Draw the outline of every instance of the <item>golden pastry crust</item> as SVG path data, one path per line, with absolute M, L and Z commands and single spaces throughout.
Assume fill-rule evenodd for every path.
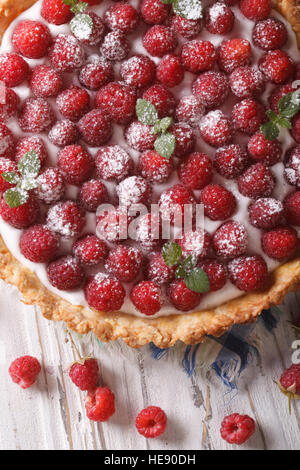
M 103 313 L 81 306 L 75 306 L 49 291 L 40 281 L 37 276 L 15 259 L 8 249 L 0 235 L 0 278 L 9 283 L 17 286 L 22 295 L 24 303 L 31 305 L 38 305 L 46 318 L 55 321 L 64 321 L 70 328 L 82 335 L 92 330 L 100 340 L 104 342 L 113 340 L 122 339 L 130 346 L 136 348 L 151 342 L 162 349 L 174 345 L 179 339 L 187 344 L 195 344 L 204 340 L 207 335 L 220 336 L 234 324 L 241 324 L 254 322 L 262 310 L 281 303 L 285 295 L 300 288 L 300 257 L 282 265 L 272 274 L 268 288 L 264 291 L 249 293 L 211 310 L 201 311 L 189 314 L 183 314 L 153 318 L 142 318 L 122 313 Z M 33 4 L 35 0 L 20 0 L 16 6 L 16 0 L 0 0 L 0 38 L 7 26 L 19 13 Z M 292 25 L 297 35 L 300 46 L 300 3 L 296 0 L 273 0 L 273 4 L 288 20 Z

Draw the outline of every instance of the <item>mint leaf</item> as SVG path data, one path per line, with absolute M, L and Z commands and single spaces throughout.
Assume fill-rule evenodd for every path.
M 184 279 L 184 281 L 186 285 L 190 290 L 194 292 L 201 293 L 209 292 L 210 288 L 210 284 L 209 279 L 207 275 L 203 269 L 199 268 L 196 268 L 188 274 Z
M 173 0 L 162 0 L 160 1 L 164 4 L 171 4 L 175 1 Z
M 38 185 L 37 180 L 33 177 L 27 177 L 23 178 L 19 185 L 20 189 L 23 190 L 31 190 L 37 187 Z
M 29 198 L 29 194 L 26 192 L 22 191 L 18 189 L 9 189 L 4 193 L 4 197 L 9 207 L 14 208 L 18 207 L 26 203 Z
M 155 123 L 153 130 L 153 133 L 157 134 L 160 133 L 165 133 L 167 130 L 171 125 L 173 121 L 174 120 L 170 117 L 166 117 L 159 120 Z
M 20 180 L 20 178 L 18 174 L 14 172 L 5 172 L 1 174 L 2 178 L 8 182 L 12 184 L 18 184 Z
M 202 18 L 202 5 L 201 0 L 174 0 L 173 5 L 173 9 L 176 14 L 186 19 L 192 20 L 196 20 Z
M 154 147 L 158 154 L 165 158 L 169 159 L 172 155 L 174 153 L 175 147 L 175 143 L 176 143 L 174 134 L 167 133 L 163 134 L 157 138 L 154 144 Z
M 34 151 L 30 151 L 23 155 L 19 161 L 18 165 L 18 169 L 22 176 L 27 177 L 34 177 L 38 176 L 41 167 L 40 160 L 36 152 Z
M 148 101 L 144 99 L 138 99 L 136 105 L 136 112 L 138 120 L 144 124 L 149 125 L 154 125 L 158 119 L 158 114 L 156 109 L 154 105 Z
M 175 273 L 176 280 L 177 279 L 182 279 L 186 276 L 186 272 L 185 268 L 181 265 L 179 265 L 176 270 Z
M 267 110 L 266 113 L 269 118 L 272 122 L 276 122 L 278 118 L 277 114 L 273 111 L 271 110 Z
M 292 127 L 292 125 L 289 119 L 285 118 L 279 118 L 278 121 L 279 126 L 281 126 L 283 128 L 291 129 Z
M 84 2 L 78 2 L 76 6 L 78 14 L 79 13 L 83 13 L 88 7 L 88 3 Z
M 190 255 L 183 261 L 183 265 L 186 271 L 188 271 L 195 267 L 197 263 L 197 257 L 194 255 Z
M 276 139 L 279 135 L 280 132 L 279 129 L 277 125 L 271 122 L 266 122 L 268 123 L 263 124 L 260 129 L 262 133 L 266 139 L 272 141 Z
M 167 266 L 171 267 L 179 263 L 181 259 L 182 254 L 182 250 L 180 246 L 176 243 L 172 242 L 169 242 L 164 245 L 162 249 L 162 255 L 165 262 Z
M 300 110 L 300 105 L 298 104 L 293 103 L 293 94 L 295 93 L 288 93 L 279 100 L 278 104 L 278 108 L 279 114 L 283 117 L 290 119 L 291 118 Z
M 79 40 L 85 40 L 89 39 L 93 31 L 93 23 L 92 19 L 89 14 L 79 13 L 71 20 L 70 25 L 71 30 L 76 38 Z
M 74 6 L 76 3 L 76 1 L 74 0 L 63 0 L 63 3 L 66 5 L 70 6 Z

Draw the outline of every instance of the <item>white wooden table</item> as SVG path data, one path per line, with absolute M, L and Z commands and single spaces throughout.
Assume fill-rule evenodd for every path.
M 259 321 L 251 338 L 260 353 L 257 359 L 248 367 L 239 380 L 239 393 L 230 400 L 226 399 L 226 388 L 214 373 L 203 374 L 197 365 L 193 376 L 188 377 L 182 366 L 182 346 L 178 345 L 158 361 L 152 358 L 148 347 L 140 350 L 132 350 L 121 343 L 99 345 L 94 337 L 88 336 L 82 340 L 74 334 L 74 338 L 82 353 L 93 355 L 99 360 L 102 382 L 108 385 L 116 394 L 116 413 L 109 422 L 101 424 L 92 423 L 86 418 L 83 401 L 84 395 L 71 383 L 66 370 L 76 356 L 62 324 L 55 324 L 44 319 L 37 308 L 25 306 L 19 302 L 19 295 L 15 288 L 0 283 L 0 400 L 1 406 L 0 429 L 0 449 L 57 449 L 102 450 L 157 449 L 168 450 L 233 449 L 238 447 L 226 444 L 219 436 L 220 423 L 224 416 L 233 412 L 246 413 L 254 417 L 257 423 L 257 430 L 254 436 L 244 445 L 242 449 L 300 449 L 300 401 L 293 404 L 291 417 L 289 416 L 287 399 L 280 393 L 274 382 L 284 368 L 291 363 L 291 345 L 297 335 L 288 322 L 300 314 L 300 295 L 290 295 L 283 306 L 279 326 L 269 334 Z M 160 439 L 147 440 L 137 434 L 134 424 L 135 417 L 140 410 L 149 405 L 159 405 L 167 412 L 169 422 L 167 430 Z M 30 354 L 40 358 L 43 370 L 36 385 L 25 391 L 12 383 L 7 370 L 12 360 L 23 354 Z

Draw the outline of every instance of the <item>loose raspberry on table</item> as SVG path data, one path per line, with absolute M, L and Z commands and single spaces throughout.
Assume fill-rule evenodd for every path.
M 37 59 L 41 58 L 46 55 L 48 48 L 52 42 L 51 34 L 49 28 L 44 24 L 40 22 L 36 21 L 29 20 L 25 20 L 18 23 L 14 30 L 12 34 L 12 43 L 17 52 L 21 54 L 26 57 L 33 59 Z
M 184 70 L 182 66 L 180 58 L 174 54 L 166 54 L 161 60 L 157 68 L 156 77 L 161 83 L 170 88 L 174 87 L 180 84 L 184 78 Z
M 70 9 L 70 6 L 65 4 L 62 0 L 43 0 L 41 11 L 41 15 L 47 22 L 52 24 L 59 25 L 67 23 L 71 20 L 73 15 Z
M 258 47 L 264 50 L 269 50 L 280 49 L 286 43 L 287 39 L 287 30 L 283 22 L 279 20 L 273 18 L 269 18 L 265 20 L 258 22 L 254 27 L 252 35 L 254 44 Z
M 158 154 L 155 150 L 150 150 L 143 153 L 139 156 L 138 165 L 138 171 L 141 176 L 152 183 L 156 183 L 160 184 L 166 182 L 169 178 L 173 170 L 173 163 L 172 159 L 167 159 Z
M 45 100 L 41 98 L 27 98 L 23 103 L 19 116 L 19 125 L 22 131 L 24 132 L 41 133 L 47 130 L 55 122 L 55 117 L 52 109 L 49 103 Z
M 186 205 L 189 205 L 193 213 L 188 216 L 193 216 L 194 214 L 196 202 L 192 191 L 188 188 L 181 184 L 176 184 L 164 191 L 163 191 L 160 197 L 158 202 L 160 210 L 161 215 L 164 220 L 167 220 L 176 225 L 178 224 L 182 224 L 184 217 L 185 212 L 184 211 Z
M 233 94 L 242 99 L 260 96 L 263 92 L 265 88 L 265 84 L 264 80 L 263 75 L 260 71 L 252 67 L 244 66 L 246 67 L 240 67 L 234 70 L 230 76 L 229 81 L 230 87 Z
M 155 25 L 148 29 L 146 33 L 143 38 L 143 46 L 151 56 L 162 57 L 166 54 L 173 52 L 177 45 L 177 39 L 172 29 L 166 26 L 162 25 Z
M 15 139 L 13 134 L 9 128 L 4 124 L 0 122 L 0 158 L 13 158 L 15 151 Z
M 19 96 L 11 89 L 6 87 L 4 88 L 0 85 L 1 98 L 0 103 L 0 121 L 5 122 L 17 114 L 17 110 L 19 106 L 20 100 Z
M 241 132 L 251 135 L 260 129 L 261 126 L 267 119 L 265 107 L 260 103 L 252 98 L 248 98 L 238 103 L 233 107 L 232 114 L 233 124 L 236 129 Z
M 296 141 L 298 143 L 300 143 L 300 113 L 296 113 L 298 114 L 292 119 L 292 126 L 291 133 L 293 137 Z
M 64 256 L 50 263 L 47 267 L 47 276 L 50 283 L 54 287 L 60 290 L 69 291 L 77 288 L 81 286 L 83 282 L 85 275 L 83 270 L 79 262 L 74 257 L 70 256 Z
M 85 286 L 85 296 L 88 303 L 90 307 L 95 309 L 99 311 L 109 312 L 113 311 L 117 311 L 121 309 L 125 299 L 126 293 L 124 288 L 119 280 L 111 278 L 101 273 L 96 274 L 96 275 L 89 279 Z
M 224 418 L 222 422 L 220 432 L 223 439 L 230 444 L 235 444 L 240 445 L 247 441 L 255 432 L 255 422 L 252 418 L 247 415 L 242 415 L 235 413 Z
M 65 184 L 63 176 L 61 171 L 57 168 L 53 168 L 49 167 L 37 177 L 37 187 L 35 190 L 35 194 L 37 198 L 47 204 L 52 204 L 60 200 L 64 196 L 65 190 Z
M 143 257 L 142 252 L 138 249 L 133 247 L 123 246 L 118 246 L 110 251 L 106 260 L 105 265 L 105 269 L 114 277 L 123 282 L 131 282 L 136 278 L 140 271 L 142 265 Z
M 206 216 L 215 221 L 218 220 L 224 220 L 232 216 L 236 208 L 236 199 L 234 195 L 228 190 L 224 187 L 218 184 L 210 184 L 205 187 L 201 192 L 200 197 L 200 201 L 204 206 L 204 211 Z
M 296 395 L 297 399 L 300 395 L 300 364 L 292 364 L 290 367 L 283 372 L 279 380 L 279 383 L 281 390 L 289 396 L 289 398 L 294 398 Z
M 190 20 L 182 17 L 178 15 L 174 15 L 171 20 L 171 26 L 173 30 L 178 34 L 187 39 L 193 39 L 197 37 L 199 35 L 203 28 L 203 21 L 199 19 L 195 20 Z
M 121 146 L 117 145 L 112 145 L 110 146 L 102 147 L 95 156 L 95 162 L 97 177 L 106 181 L 115 181 L 119 182 L 123 180 L 132 173 L 133 167 L 133 160 L 129 155 Z
M 3 220 L 15 228 L 20 229 L 24 229 L 35 223 L 39 217 L 40 211 L 39 206 L 36 199 L 31 195 L 26 203 L 14 208 L 10 208 L 3 197 L 0 202 L 0 214 Z
M 158 253 L 153 253 L 150 257 L 147 265 L 145 269 L 145 275 L 146 279 L 154 282 L 159 285 L 172 282 L 174 280 L 175 274 L 176 266 L 170 267 L 166 265 L 162 255 L 159 251 Z
M 198 261 L 208 256 L 211 246 L 211 238 L 208 232 L 207 232 L 202 229 L 197 229 L 199 230 L 194 230 L 186 231 L 181 239 L 176 240 L 176 243 L 181 247 L 182 251 L 182 255 L 184 259 L 188 258 L 188 257 L 192 256 Z
M 275 184 L 275 179 L 273 174 L 268 167 L 261 163 L 256 163 L 248 168 L 238 179 L 238 187 L 240 192 L 243 196 L 255 199 L 262 197 L 266 197 L 270 196 L 274 188 Z
M 153 149 L 155 141 L 157 137 L 152 131 L 152 127 L 142 123 L 139 121 L 134 121 L 125 129 L 124 134 L 125 138 L 128 145 L 135 150 L 141 152 L 148 150 Z
M 130 4 L 121 2 L 117 2 L 109 8 L 108 8 L 104 14 L 104 20 L 109 29 L 121 31 L 122 33 L 127 34 L 132 33 L 136 28 L 139 22 L 139 15 L 136 9 Z
M 280 225 L 283 220 L 283 217 L 285 213 L 285 209 L 281 201 L 273 198 L 261 198 L 249 205 L 248 211 L 250 223 L 254 226 L 258 228 L 266 230 L 271 229 L 278 225 Z
M 181 50 L 181 60 L 184 68 L 190 72 L 195 73 L 199 73 L 210 70 L 214 67 L 217 59 L 217 53 L 212 43 L 208 41 L 200 40 L 192 40 L 192 41 L 184 43 Z
M 50 208 L 47 215 L 47 224 L 49 228 L 60 235 L 65 238 L 71 238 L 76 236 L 80 234 L 83 229 L 85 225 L 85 217 L 84 212 L 76 202 L 68 200 L 60 202 Z
M 209 71 L 200 75 L 195 81 L 193 85 L 193 93 L 196 97 L 202 104 L 208 108 L 215 108 L 221 106 L 225 101 L 229 93 L 229 87 L 228 80 L 225 74 L 218 72 L 213 71 Z
M 286 167 L 284 171 L 285 178 L 287 179 L 288 183 L 294 186 L 300 187 L 300 146 L 298 146 L 294 148 L 286 155 L 286 164 L 285 162 Z
M 0 81 L 4 83 L 7 87 L 14 87 L 19 85 L 28 78 L 30 70 L 28 63 L 19 55 L 15 53 L 5 53 L 0 55 Z
M 173 156 L 180 158 L 188 154 L 193 151 L 196 143 L 195 135 L 193 129 L 186 123 L 182 123 L 173 123 L 169 129 L 169 132 L 175 136 L 175 148 Z
M 35 263 L 45 263 L 51 261 L 56 256 L 59 245 L 58 238 L 55 233 L 50 230 L 47 226 L 41 225 L 34 225 L 29 228 L 22 233 L 20 239 L 19 244 L 20 250 L 24 257 Z
M 152 252 L 160 248 L 162 243 L 162 222 L 160 216 L 157 214 L 153 214 L 149 213 L 143 215 L 138 218 L 138 223 L 136 227 L 135 239 L 140 245 L 143 251 L 147 253 Z
M 207 275 L 209 279 L 210 287 L 210 292 L 214 292 L 223 288 L 227 281 L 227 271 L 226 267 L 222 262 L 212 259 L 207 259 L 198 263 L 198 267 L 204 270 Z
M 136 418 L 136 427 L 138 432 L 142 435 L 147 438 L 153 438 L 158 437 L 163 434 L 166 428 L 167 424 L 167 417 L 164 411 L 160 407 L 154 406 L 149 406 L 140 412 Z
M 30 87 L 34 95 L 39 98 L 47 98 L 57 96 L 61 89 L 63 85 L 62 79 L 60 75 L 56 70 L 49 66 L 45 65 L 39 65 L 34 68 L 30 80 Z
M 41 366 L 39 361 L 35 357 L 29 356 L 20 357 L 13 361 L 9 368 L 9 373 L 13 382 L 21 386 L 22 389 L 26 389 L 32 386 L 35 382 L 41 370 Z
M 91 179 L 83 184 L 80 191 L 79 198 L 80 205 L 87 211 L 92 212 L 96 212 L 97 208 L 102 204 L 108 201 L 108 193 L 107 189 L 103 183 L 99 180 Z
M 213 174 L 213 167 L 211 159 L 204 153 L 194 152 L 186 157 L 183 162 L 179 165 L 178 170 L 178 176 L 181 183 L 189 188 L 193 190 L 198 190 L 209 184 L 211 182 Z
M 257 132 L 256 134 L 252 136 L 248 143 L 248 151 L 250 156 L 253 160 L 261 162 L 269 166 L 274 165 L 280 161 L 282 156 L 282 148 L 281 143 L 277 140 L 270 141 L 264 137 L 264 136 L 261 132 Z
M 263 288 L 265 285 L 268 278 L 268 268 L 266 263 L 264 259 L 259 255 L 253 256 L 242 256 L 230 261 L 228 265 L 228 269 L 231 281 L 236 287 L 242 291 L 251 291 Z
M 127 39 L 124 34 L 119 31 L 112 31 L 106 35 L 100 49 L 101 54 L 108 60 L 113 62 L 117 61 L 118 62 L 124 60 L 128 56 L 130 49 L 130 45 Z
M 296 250 L 299 245 L 299 241 L 296 230 L 290 227 L 279 227 L 262 234 L 262 246 L 265 253 L 271 258 L 278 260 L 282 260 L 286 258 L 290 258 L 294 254 Z
M 72 121 L 77 121 L 89 111 L 90 103 L 90 99 L 89 95 L 86 90 L 74 85 L 73 84 L 70 88 L 66 89 L 60 93 L 56 99 L 56 104 L 60 113 L 64 116 L 63 117 Z
M 143 19 L 145 23 L 150 25 L 161 24 L 167 19 L 169 13 L 170 7 L 169 5 L 163 3 L 159 0 L 142 0 L 141 7 L 140 5 L 141 10 L 141 14 Z
M 62 121 L 57 121 L 55 125 L 51 128 L 48 134 L 49 140 L 55 145 L 59 147 L 63 147 L 74 144 L 79 140 L 79 132 L 77 128 L 76 124 L 71 121 L 67 120 L 60 120 Z
M 143 178 L 139 176 L 129 176 L 117 185 L 116 190 L 119 200 L 119 206 L 129 207 L 135 204 L 143 204 L 147 206 L 151 203 L 152 193 L 152 188 L 150 184 Z
M 93 172 L 94 168 L 94 161 L 91 155 L 80 145 L 71 145 L 67 146 L 60 151 L 58 155 L 58 159 L 57 163 L 58 167 L 63 173 L 65 181 L 70 184 L 80 186 L 82 183 L 90 178 Z
M 214 147 L 220 147 L 228 144 L 232 141 L 234 132 L 231 120 L 220 110 L 209 111 L 204 117 L 202 117 L 199 124 L 200 134 L 203 140 L 208 144 Z
M 268 51 L 260 60 L 259 65 L 260 71 L 264 74 L 267 79 L 276 84 L 282 84 L 291 79 L 294 73 L 295 69 L 295 65 L 293 61 L 289 55 L 284 51 L 280 50 Z
M 245 39 L 239 38 L 234 38 L 222 42 L 219 48 L 218 62 L 221 69 L 227 73 L 231 73 L 237 68 L 249 65 L 252 60 L 252 51 L 250 42 Z
M 184 280 L 176 280 L 169 285 L 167 292 L 168 298 L 170 302 L 177 310 L 182 311 L 190 311 L 195 309 L 199 304 L 203 296 L 200 294 L 192 291 L 186 287 Z
M 295 91 L 295 89 L 292 84 L 288 84 L 282 85 L 275 88 L 269 97 L 269 103 L 270 107 L 274 112 L 278 113 L 278 104 L 281 98 L 287 94 Z
M 153 81 L 155 76 L 156 66 L 154 62 L 148 57 L 143 55 L 137 55 L 131 57 L 122 63 L 120 69 L 120 75 L 123 81 L 129 85 L 138 88 L 143 88 L 150 85 Z
M 284 203 L 285 215 L 288 223 L 292 225 L 300 226 L 300 191 L 295 191 L 288 195 L 285 200 Z
M 81 37 L 79 38 L 82 43 L 88 46 L 97 46 L 103 41 L 106 30 L 105 24 L 104 23 L 100 16 L 99 16 L 93 12 L 89 12 L 87 13 L 90 18 L 92 22 L 92 32 L 89 31 L 88 33 L 85 32 L 82 34 L 83 38 Z
M 119 124 L 125 124 L 132 119 L 135 114 L 136 98 L 136 93 L 134 89 L 126 84 L 115 82 L 111 82 L 100 89 L 96 94 L 95 101 L 97 108 L 101 108 L 113 121 Z
M 192 127 L 198 127 L 200 120 L 203 116 L 205 112 L 205 106 L 198 100 L 196 96 L 192 95 L 184 97 L 180 99 L 175 111 L 176 119 L 180 122 L 184 122 L 188 124 Z
M 84 51 L 81 44 L 74 36 L 66 34 L 61 33 L 55 38 L 52 46 L 49 52 L 49 59 L 52 65 L 57 71 L 62 72 L 73 72 L 79 69 L 83 66 L 85 57 Z
M 97 236 L 103 240 L 112 243 L 116 243 L 120 241 L 128 238 L 128 228 L 133 219 L 128 215 L 127 208 L 118 207 L 110 210 L 105 210 L 100 212 L 100 214 L 97 214 Z
M 161 308 L 163 304 L 163 297 L 161 288 L 152 281 L 143 281 L 134 286 L 130 294 L 130 298 L 137 310 L 147 316 L 151 316 L 158 312 Z
M 80 132 L 82 138 L 89 146 L 96 147 L 101 146 L 107 142 L 110 138 L 112 134 L 112 124 L 109 116 L 101 109 L 94 109 L 81 118 L 78 124 L 78 128 Z
M 89 358 L 73 364 L 72 365 L 69 370 L 69 376 L 72 381 L 80 390 L 84 391 L 88 391 L 92 390 L 96 387 L 98 383 L 99 369 L 98 365 L 97 360 L 92 358 Z
M 245 254 L 247 250 L 248 246 L 248 234 L 246 229 L 244 225 L 238 222 L 234 221 L 228 221 L 219 227 L 214 234 L 213 239 L 213 245 L 216 255 L 226 260 Z
M 87 234 L 76 241 L 73 246 L 73 252 L 78 261 L 82 264 L 86 266 L 93 266 L 98 264 L 106 258 L 108 254 L 108 248 L 105 242 L 101 240 L 95 235 L 91 234 Z
M 33 151 L 35 152 L 40 161 L 42 167 L 48 159 L 48 152 L 45 144 L 42 138 L 34 136 L 30 137 L 26 137 L 17 142 L 14 159 L 19 162 L 22 157 L 28 152 Z
M 235 17 L 231 9 L 222 2 L 217 2 L 205 11 L 205 26 L 208 31 L 212 34 L 226 35 L 233 29 Z
M 155 84 L 148 88 L 143 94 L 143 98 L 145 99 L 154 105 L 158 113 L 159 119 L 164 117 L 173 115 L 176 105 L 174 96 L 172 93 L 168 88 L 163 85 L 159 84 Z
M 240 3 L 240 8 L 243 15 L 249 19 L 254 21 L 258 21 L 262 20 L 266 18 L 270 15 L 271 11 L 271 0 L 241 0 Z
M 88 419 L 98 422 L 104 422 L 108 420 L 115 412 L 115 397 L 112 391 L 107 387 L 98 387 L 93 390 L 89 391 L 85 399 L 85 404 L 86 412 Z
M 214 167 L 219 174 L 224 177 L 228 179 L 234 179 L 241 175 L 248 165 L 249 163 L 249 159 L 247 153 L 244 148 L 237 144 L 231 144 L 231 145 L 223 147 L 218 148 L 215 155 L 214 162 Z
M 109 82 L 113 80 L 114 75 L 114 71 L 111 62 L 101 57 L 96 56 L 95 58 L 91 59 L 91 62 L 87 64 L 81 69 L 78 77 L 81 84 L 85 87 L 93 91 L 97 90 Z
M 3 173 L 8 172 L 18 172 L 18 168 L 16 162 L 13 161 L 7 158 L 2 157 L 1 159 L 0 157 L 0 175 Z M 8 189 L 12 188 L 14 185 L 5 180 L 2 176 L 0 176 L 0 188 L 0 193 L 4 192 Z

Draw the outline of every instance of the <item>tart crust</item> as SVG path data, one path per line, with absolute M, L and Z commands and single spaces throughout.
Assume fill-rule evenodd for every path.
M 46 319 L 57 321 L 63 321 L 73 330 L 81 334 L 93 331 L 100 340 L 104 342 L 121 339 L 130 346 L 135 348 L 140 347 L 150 342 L 161 348 L 166 348 L 175 344 L 178 339 L 187 344 L 195 344 L 204 340 L 207 335 L 220 336 L 235 324 L 242 324 L 254 322 L 262 310 L 281 303 L 287 293 L 300 289 L 300 257 L 286 263 L 279 267 L 271 274 L 268 288 L 263 291 L 249 293 L 213 309 L 186 314 L 182 314 L 152 318 L 143 318 L 123 313 L 104 313 L 82 306 L 76 306 L 49 291 L 40 281 L 36 275 L 18 261 L 10 252 L 0 235 L 0 278 L 8 283 L 16 286 L 22 294 L 23 302 L 30 305 L 38 305 Z M 33 4 L 36 0 L 0 0 L 0 40 L 8 24 L 19 14 Z M 300 5 L 299 0 L 273 0 L 273 6 L 290 22 L 297 36 L 298 43 L 300 48 Z

